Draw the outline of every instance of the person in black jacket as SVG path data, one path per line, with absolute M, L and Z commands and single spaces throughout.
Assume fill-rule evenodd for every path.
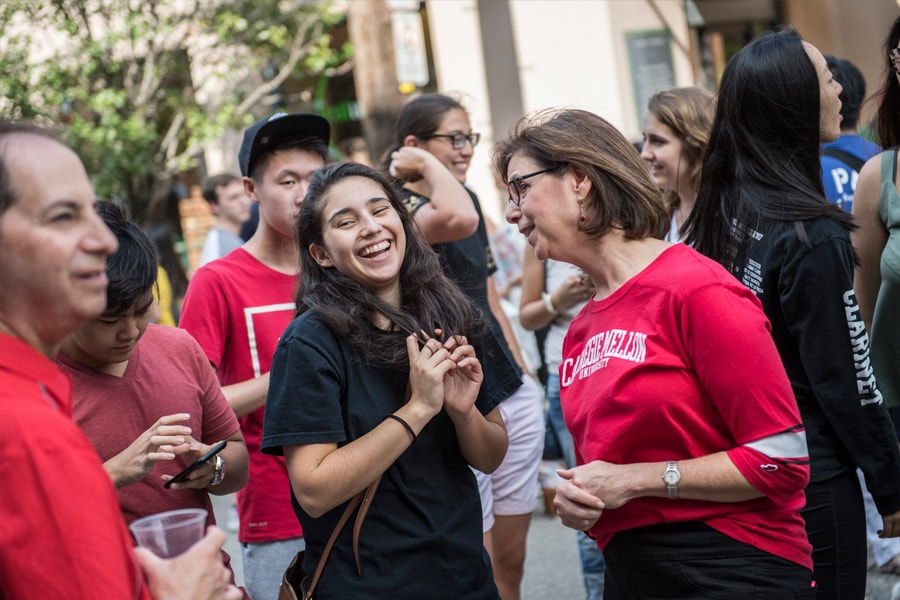
M 860 467 L 883 520 L 882 537 L 900 537 L 900 452 L 870 364 L 868 339 L 853 289 L 854 254 L 849 235 L 854 226 L 849 214 L 825 200 L 819 163 L 819 143 L 836 140 L 840 132 L 840 85 L 832 77 L 822 54 L 790 28 L 758 37 L 734 56 L 723 74 L 714 125 L 703 167 L 697 204 L 689 222 L 689 244 L 722 264 L 758 296 L 772 325 L 772 334 L 792 384 L 806 429 L 812 474 L 803 515 L 813 549 L 814 575 L 819 591 L 817 598 L 864 598 L 866 577 L 866 547 L 863 503 L 855 468 Z

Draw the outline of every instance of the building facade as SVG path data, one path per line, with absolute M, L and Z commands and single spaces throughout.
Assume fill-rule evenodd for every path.
M 789 23 L 824 53 L 844 57 L 857 64 L 867 78 L 871 95 L 882 80 L 883 61 L 880 46 L 890 24 L 900 13 L 897 0 L 427 0 L 417 4 L 426 22 L 427 47 L 435 79 L 422 88 L 459 95 L 470 112 L 473 129 L 482 133 L 482 144 L 475 153 L 468 182 L 481 197 L 487 214 L 500 220 L 505 200 L 490 167 L 490 148 L 495 140 L 502 139 L 519 118 L 547 108 L 583 108 L 603 116 L 632 140 L 640 140 L 645 100 L 657 90 L 675 86 L 701 85 L 713 90 L 728 58 L 750 39 L 778 24 Z M 385 1 L 384 10 L 410 10 L 410 1 Z M 367 106 L 363 105 L 360 112 L 365 119 Z

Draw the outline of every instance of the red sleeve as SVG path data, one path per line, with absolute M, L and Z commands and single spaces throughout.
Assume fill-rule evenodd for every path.
M 809 458 L 804 444 L 799 456 L 769 456 L 742 445 L 787 432 L 803 432 L 803 426 L 794 395 L 779 354 L 771 337 L 769 324 L 758 301 L 751 292 L 735 281 L 733 285 L 711 285 L 700 288 L 691 294 L 682 317 L 682 327 L 691 334 L 684 337 L 687 351 L 704 391 L 729 427 L 737 447 L 728 452 L 729 457 L 751 484 L 775 502 L 780 502 L 806 487 L 809 477 Z
M 746 446 L 740 446 L 728 452 L 729 457 L 738 469 L 755 488 L 763 493 L 778 505 L 783 505 L 793 498 L 798 489 L 805 489 L 809 480 L 809 470 L 808 459 L 804 462 L 798 462 L 780 459 L 774 459 Z
M 199 344 L 210 363 L 217 369 L 222 364 L 227 336 L 228 320 L 227 297 L 215 272 L 208 267 L 201 267 L 192 277 L 186 293 L 178 326 L 187 331 Z

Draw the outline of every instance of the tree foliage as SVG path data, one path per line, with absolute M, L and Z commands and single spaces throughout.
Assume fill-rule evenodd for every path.
M 349 68 L 350 45 L 337 47 L 330 32 L 345 18 L 330 1 L 286 0 L 3 0 L 0 4 L 0 119 L 28 119 L 59 126 L 68 143 L 81 155 L 100 195 L 126 198 L 140 216 L 156 185 L 193 166 L 205 145 L 229 128 L 241 128 L 272 109 L 282 83 L 289 78 L 325 75 Z

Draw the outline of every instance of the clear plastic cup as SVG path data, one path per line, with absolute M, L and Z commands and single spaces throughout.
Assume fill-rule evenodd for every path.
M 133 522 L 129 526 L 136 539 L 137 544 L 148 549 L 158 556 L 164 558 L 169 558 L 177 556 L 188 550 L 191 546 L 202 539 L 205 532 L 208 513 L 206 509 L 194 508 L 163 512 L 144 517 Z

